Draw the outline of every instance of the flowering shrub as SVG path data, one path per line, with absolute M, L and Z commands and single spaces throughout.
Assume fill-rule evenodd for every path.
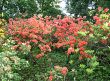
M 49 35 L 50 35 L 52 31 L 51 21 L 49 21 L 48 17 L 45 19 L 44 19 L 40 17 L 35 17 L 35 16 L 29 19 L 24 19 L 26 20 L 20 19 L 16 20 L 10 19 L 9 22 L 9 26 L 8 33 L 12 35 L 13 38 L 17 43 L 19 45 L 23 43 L 25 43 L 27 45 L 31 45 L 31 47 L 33 47 L 38 46 L 41 51 L 36 57 L 37 58 L 39 58 L 43 56 L 43 54 L 49 51 L 51 51 L 49 38 L 48 34 Z
M 61 16 L 56 17 L 58 18 L 52 18 L 54 17 L 47 16 L 44 18 L 40 16 L 34 16 L 28 19 L 9 19 L 8 30 L 8 36 L 11 36 L 15 43 L 10 47 L 13 51 L 17 52 L 19 57 L 24 58 L 26 60 L 20 63 L 28 64 L 25 62 L 29 62 L 30 66 L 21 68 L 20 71 L 23 71 L 23 73 L 17 72 L 22 75 L 20 76 L 26 77 L 23 79 L 22 77 L 22 80 L 33 81 L 33 80 L 42 81 L 43 79 L 51 81 L 61 81 L 59 80 L 69 81 L 73 80 L 73 76 L 74 77 L 74 81 L 77 80 L 87 81 L 89 76 L 91 75 L 93 76 L 95 70 L 99 64 L 98 60 L 96 59 L 103 58 L 98 55 L 102 54 L 105 55 L 105 52 L 109 54 L 110 44 L 110 14 L 108 13 L 109 9 L 107 8 L 103 9 L 102 7 L 98 7 L 98 14 L 96 14 L 93 18 L 95 22 L 96 23 L 92 23 L 90 22 L 85 20 L 85 17 L 73 18 L 65 16 L 64 18 L 61 18 Z M 99 81 L 102 79 L 93 79 Z M 20 65 L 17 65 L 19 70 Z M 83 75 L 81 76 L 79 78 L 79 75 Z M 98 75 L 94 75 L 95 77 Z M 18 58 L 15 59 L 19 60 Z M 92 77 L 93 78 L 89 80 L 91 80 L 94 78 Z M 25 70 L 27 69 L 28 71 Z M 34 79 L 33 77 L 34 74 Z
M 91 55 L 87 54 L 86 51 L 86 47 L 88 43 L 88 34 L 92 33 L 92 28 L 89 22 L 87 22 L 83 21 L 83 18 L 81 17 L 76 19 L 68 17 L 66 17 L 62 19 L 61 18 L 57 19 L 54 20 L 56 29 L 56 31 L 54 35 L 54 36 L 58 38 L 59 41 L 58 42 L 54 44 L 57 48 L 63 47 L 67 47 L 68 48 L 67 53 L 68 57 L 71 53 L 77 54 L 80 53 L 80 59 L 87 58 L 91 58 Z
M 88 34 L 92 33 L 92 28 L 88 22 L 83 21 L 83 18 L 79 18 L 75 19 L 74 18 L 66 17 L 62 19 L 58 16 L 58 18 L 56 19 L 49 17 L 44 18 L 40 17 L 37 17 L 35 16 L 29 19 L 22 20 L 22 19 L 15 20 L 11 19 L 9 21 L 9 26 L 8 32 L 18 44 L 25 43 L 28 45 L 34 43 L 33 45 L 36 46 L 38 46 L 41 51 L 41 53 L 37 54 L 36 59 L 41 58 L 47 52 L 51 52 L 51 47 L 53 46 L 57 48 L 64 47 L 64 48 L 66 47 L 68 48 L 67 52 L 66 52 L 68 56 L 72 53 L 78 53 L 81 55 L 80 58 L 80 59 L 87 58 L 91 58 L 92 56 L 86 53 L 86 47 L 88 43 Z M 56 37 L 57 41 L 54 40 Z M 76 50 L 80 50 L 78 51 L 76 52 Z

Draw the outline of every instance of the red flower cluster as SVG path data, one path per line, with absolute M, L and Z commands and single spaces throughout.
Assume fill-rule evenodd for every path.
M 66 67 L 54 66 L 54 68 L 55 70 L 60 72 L 62 75 L 66 76 L 66 75 L 68 72 L 68 68 Z
M 82 56 L 79 58 L 91 58 L 91 56 L 85 52 L 87 46 L 89 41 L 90 35 L 91 34 L 95 34 L 96 31 L 102 32 L 101 33 L 102 35 L 109 38 L 110 37 L 109 35 L 108 28 L 104 28 L 104 23 L 108 23 L 108 27 L 110 26 L 108 18 L 102 18 L 98 15 L 97 15 L 92 18 L 96 21 L 95 25 L 83 20 L 87 17 L 85 17 L 73 18 L 65 16 L 64 18 L 61 18 L 61 16 L 56 17 L 58 18 L 53 18 L 49 16 L 50 17 L 46 16 L 45 18 L 41 17 L 34 16 L 34 17 L 27 19 L 19 19 L 15 20 L 11 19 L 9 21 L 8 32 L 18 44 L 25 43 L 29 42 L 27 43 L 29 44 L 34 43 L 34 46 L 38 46 L 41 51 L 41 54 L 39 54 L 35 57 L 38 58 L 42 57 L 46 52 L 51 52 L 51 46 L 53 46 L 59 48 L 61 47 L 66 48 L 64 47 L 68 48 L 66 53 L 69 55 L 73 53 L 78 53 Z M 103 11 L 105 15 L 105 12 L 109 12 L 107 11 L 110 9 L 106 8 L 104 10 L 100 7 L 98 7 L 98 11 Z M 103 44 L 107 44 L 107 41 L 103 40 L 102 41 Z M 75 52 L 76 49 L 79 49 L 79 51 Z M 50 37 L 55 37 L 55 39 Z M 53 41 L 56 40 L 57 38 L 57 41 Z M 96 28 L 95 27 L 97 27 L 97 31 Z M 99 41 L 98 38 L 97 40 Z M 108 15 L 107 17 L 109 17 Z
M 57 48 L 69 46 L 68 50 L 67 51 L 67 55 L 70 55 L 71 53 L 75 53 L 75 49 L 73 48 L 80 47 L 82 47 L 87 45 L 87 42 L 85 42 L 85 38 L 87 38 L 87 36 L 80 37 L 78 34 L 79 31 L 85 32 L 86 31 L 92 30 L 92 29 L 88 22 L 83 21 L 84 18 L 85 20 L 85 17 L 82 18 L 82 17 L 76 19 L 69 17 L 65 16 L 62 20 L 60 16 L 57 17 L 59 18 L 49 19 L 51 18 L 47 16 L 46 18 L 38 17 L 34 16 L 34 17 L 28 19 L 24 19 L 23 21 L 23 19 L 13 20 L 9 20 L 9 27 L 8 31 L 9 31 L 8 33 L 12 35 L 14 40 L 19 44 L 29 42 L 27 43 L 31 43 L 31 42 L 38 46 L 39 46 L 40 50 L 41 50 L 41 54 L 39 54 L 35 57 L 38 58 L 39 58 L 43 56 L 42 53 L 45 54 L 43 53 L 50 52 L 51 50 L 51 45 L 57 47 Z M 48 39 L 52 38 L 50 37 L 53 36 L 57 38 L 58 40 L 57 42 L 53 43 L 52 42 L 52 41 Z M 81 40 L 83 41 L 78 41 Z M 77 45 L 78 42 L 78 46 Z
M 85 41 L 79 41 L 78 46 L 79 48 L 85 46 L 83 45 L 87 45 L 87 42 Z
M 41 54 L 39 54 L 35 57 L 38 58 L 39 58 L 43 56 L 42 52 L 43 53 L 44 53 L 48 51 L 49 51 L 50 53 L 51 49 L 49 45 L 49 42 L 51 42 L 47 40 L 50 40 L 48 39 L 50 38 L 46 36 L 49 35 L 50 35 L 52 31 L 52 25 L 51 27 L 52 21 L 49 21 L 49 17 L 44 18 L 35 16 L 34 17 L 27 19 L 19 19 L 15 20 L 11 19 L 9 21 L 8 30 L 8 34 L 12 35 L 13 39 L 19 44 L 26 43 L 28 42 L 28 44 L 34 43 L 36 47 L 38 45 L 41 51 Z M 45 42 L 47 41 L 48 41 L 48 42 Z
M 48 51 L 51 52 L 51 49 L 49 45 L 39 45 L 40 50 L 44 53 Z
M 42 53 L 41 54 L 37 54 L 36 57 L 38 59 L 39 59 L 45 55 Z
M 56 28 L 56 33 L 55 31 L 54 36 L 58 38 L 59 41 L 56 43 L 54 43 L 54 46 L 58 47 L 57 48 L 69 46 L 67 51 L 67 55 L 70 55 L 72 53 L 76 53 L 74 48 L 78 47 L 80 47 L 78 48 L 83 47 L 87 45 L 87 42 L 85 41 L 89 40 L 85 38 L 88 38 L 88 35 L 84 36 L 80 36 L 78 33 L 79 31 L 84 32 L 89 31 L 89 33 L 90 33 L 94 32 L 92 31 L 92 27 L 91 27 L 90 23 L 84 21 L 82 20 L 86 18 L 85 17 L 81 18 L 83 17 L 80 17 L 76 19 L 70 17 L 66 17 L 66 15 L 63 19 L 59 18 L 54 20 L 54 23 L 53 23 Z M 83 50 L 85 50 L 84 48 Z
M 74 48 L 70 47 L 69 49 L 68 47 L 67 55 L 71 55 L 70 54 L 75 52 Z
M 65 76 L 66 75 L 68 71 L 67 67 L 63 67 L 61 70 L 61 73 Z

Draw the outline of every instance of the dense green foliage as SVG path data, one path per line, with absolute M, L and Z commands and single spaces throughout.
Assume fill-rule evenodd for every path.
M 110 1 L 108 0 L 66 0 L 67 4 L 67 11 L 71 14 L 75 14 L 76 18 L 78 15 L 85 16 L 90 16 L 89 12 L 91 11 L 89 8 L 89 7 L 93 7 L 92 10 L 94 10 L 95 10 L 95 11 L 92 11 L 95 13 L 92 15 L 95 15 L 96 11 L 95 8 L 96 9 L 99 7 L 97 6 L 101 6 L 105 8 L 107 7 L 110 8 L 110 4 L 109 6 Z
M 110 8 L 109 1 L 107 0 L 71 0 L 67 0 L 68 5 L 67 6 L 69 10 L 68 10 L 71 14 L 75 13 L 75 18 L 64 16 L 66 17 L 58 16 L 56 15 L 60 14 L 61 16 L 61 11 L 59 10 L 59 6 L 56 4 L 60 2 L 56 0 L 1 0 L 0 5 L 1 15 L 4 19 L 19 17 L 15 19 L 9 19 L 9 22 L 5 23 L 7 22 L 3 19 L 0 19 L 0 81 L 110 81 L 110 15 L 108 7 Z M 94 9 L 89 11 L 88 6 L 89 5 L 91 1 L 92 1 L 96 2 L 95 6 L 99 9 Z M 79 17 L 78 19 L 77 15 L 87 16 L 87 20 L 85 17 Z M 105 8 L 99 7 L 98 7 L 100 5 L 104 7 Z M 92 22 L 88 20 L 90 19 L 93 21 Z M 40 14 L 40 16 L 38 15 L 36 14 Z M 52 17 L 54 16 L 55 18 Z M 88 18 L 89 15 L 89 19 Z
M 57 16 L 57 14 L 61 14 L 61 10 L 60 12 L 59 7 L 57 4 L 59 3 L 59 0 L 1 0 L 0 3 L 0 13 L 3 18 L 7 19 L 11 17 L 11 18 L 20 17 L 26 18 L 29 17 L 33 16 L 35 14 L 42 14 L 44 16 L 48 15 L 51 16 Z

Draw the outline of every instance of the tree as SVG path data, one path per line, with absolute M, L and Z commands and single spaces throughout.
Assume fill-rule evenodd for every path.
M 86 16 L 84 15 L 88 16 L 89 15 L 88 11 L 90 11 L 88 7 L 91 6 L 91 7 L 94 6 L 95 8 L 93 9 L 95 9 L 99 6 L 101 6 L 105 8 L 106 7 L 110 8 L 109 2 L 110 2 L 109 0 L 66 0 L 67 6 L 67 11 L 71 14 L 75 14 L 75 16 L 81 15 L 82 16 Z
M 4 18 L 9 19 L 7 18 L 13 17 L 11 18 L 18 17 L 22 17 L 20 16 L 26 17 L 30 17 L 34 15 L 35 14 L 41 14 L 45 16 L 46 15 L 57 16 L 55 15 L 61 14 L 61 12 L 58 8 L 58 4 L 56 8 L 56 4 L 60 1 L 58 0 L 1 0 L 0 5 L 0 11 L 3 15 L 4 13 Z
M 87 8 L 89 3 L 91 2 L 88 0 L 67 0 L 67 11 L 71 14 L 75 14 L 75 16 L 79 15 L 83 15 L 87 14 L 87 12 L 88 8 Z
M 42 13 L 45 17 L 46 15 L 51 16 L 49 15 L 54 16 L 58 16 L 56 15 L 61 14 L 61 10 L 58 9 L 60 8 L 58 4 L 59 3 L 61 2 L 58 0 L 37 0 L 37 1 L 39 5 L 40 10 L 39 13 Z

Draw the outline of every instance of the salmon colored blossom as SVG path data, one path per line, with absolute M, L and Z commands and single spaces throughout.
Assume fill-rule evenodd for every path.
M 61 74 L 65 76 L 66 75 L 68 71 L 67 67 L 63 67 L 61 70 Z
M 35 43 L 39 42 L 35 39 L 31 40 L 31 42 Z
M 38 54 L 37 53 L 36 58 L 39 59 L 44 56 L 44 53 L 40 53 L 42 54 Z
M 98 9 L 98 11 L 101 11 L 102 9 L 103 8 L 99 6 Z
M 74 48 L 70 47 L 69 49 L 68 47 L 67 54 L 67 55 L 71 55 L 70 54 L 75 52 Z
M 54 73 L 50 72 L 50 75 L 48 79 L 50 81 L 54 80 L 53 79 L 53 74 Z
M 53 80 L 53 76 L 51 74 L 49 77 L 49 81 L 52 81 Z
M 16 46 L 12 46 L 12 49 L 16 50 L 18 47 L 18 45 L 14 45 Z
M 108 23 L 108 26 L 110 26 L 110 23 Z
M 109 10 L 109 8 L 106 8 L 105 7 L 104 12 L 108 12 Z

